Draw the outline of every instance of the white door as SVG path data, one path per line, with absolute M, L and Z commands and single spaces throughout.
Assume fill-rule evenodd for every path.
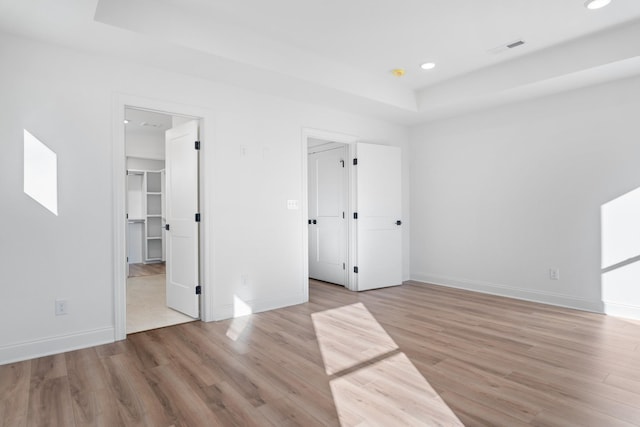
M 401 149 L 397 147 L 357 143 L 356 148 L 357 165 L 355 165 L 357 219 L 355 220 L 357 237 L 356 260 L 357 272 L 356 277 L 358 291 L 397 285 L 402 284 L 402 243 L 401 210 Z
M 198 190 L 199 163 L 198 158 L 199 151 L 195 149 L 195 143 L 198 139 L 198 122 L 194 120 L 180 125 L 166 131 L 165 173 L 166 203 L 166 222 L 169 226 L 166 235 L 166 257 L 167 261 L 166 278 L 166 291 L 167 303 L 169 307 L 195 318 L 199 318 L 199 297 L 196 293 L 196 288 L 199 284 L 199 224 L 194 216 L 199 213 Z
M 347 242 L 347 222 L 346 215 L 347 185 L 345 164 L 346 160 L 346 146 L 325 151 L 309 154 L 308 161 L 309 205 L 309 274 L 311 278 L 345 286 L 346 282 Z

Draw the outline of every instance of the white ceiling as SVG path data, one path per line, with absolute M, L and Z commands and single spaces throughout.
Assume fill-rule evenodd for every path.
M 415 123 L 634 75 L 640 74 L 640 0 L 614 0 L 610 6 L 596 11 L 586 10 L 583 0 L 333 0 L 314 1 L 304 0 L 84 0 L 0 0 L 0 30 L 120 57 L 296 99 L 375 116 L 401 123 Z M 491 49 L 521 39 L 527 42 L 522 47 L 493 54 Z M 200 66 L 182 68 L 166 58 L 167 53 L 173 58 L 184 58 Z M 427 72 L 418 69 L 421 62 L 434 61 L 438 67 Z M 400 67 L 408 71 L 403 78 L 394 77 L 389 70 Z
M 173 116 L 155 112 L 130 108 L 125 109 L 125 119 L 129 121 L 126 124 L 127 131 L 134 131 L 156 133 L 160 133 L 163 135 L 166 130 L 172 128 L 172 117 Z
M 186 0 L 165 0 L 166 4 L 182 10 L 182 14 L 171 16 L 173 21 L 184 19 L 191 25 L 193 16 L 204 16 L 211 26 L 233 26 L 237 31 L 254 36 L 257 40 L 272 40 L 281 44 L 312 52 L 320 58 L 324 58 L 353 67 L 363 73 L 376 75 L 395 81 L 412 89 L 418 89 L 487 66 L 608 28 L 640 17 L 640 0 L 616 0 L 610 7 L 597 11 L 590 11 L 583 6 L 584 0 L 351 0 L 302 1 L 298 0 L 238 0 L 232 1 Z M 489 50 L 520 39 L 526 40 L 526 45 L 503 54 L 491 54 Z M 427 61 L 435 61 L 438 65 L 435 70 L 427 72 L 420 70 L 418 65 Z M 394 78 L 388 71 L 399 67 L 405 68 L 407 73 L 403 79 Z

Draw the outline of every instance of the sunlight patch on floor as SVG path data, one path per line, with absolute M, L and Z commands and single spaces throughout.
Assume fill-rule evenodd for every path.
M 247 315 L 246 316 L 238 317 L 232 319 L 229 327 L 225 335 L 232 340 L 237 341 L 242 335 L 251 321 L 251 316 Z
M 332 375 L 361 364 L 388 353 L 399 348 L 396 344 L 388 335 L 362 303 L 355 304 L 312 314 L 313 323 L 327 374 Z
M 342 426 L 379 425 L 444 426 L 464 426 L 457 417 L 362 303 L 359 303 L 311 314 L 327 375 L 331 376 L 330 385 L 337 412 Z

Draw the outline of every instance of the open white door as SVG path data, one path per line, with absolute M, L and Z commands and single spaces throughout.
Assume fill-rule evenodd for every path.
M 355 220 L 357 237 L 356 261 L 357 271 L 357 291 L 398 285 L 402 284 L 402 241 L 401 218 L 401 149 L 397 147 L 357 143 L 356 148 L 357 165 L 355 165 L 357 220 Z
M 346 154 L 346 146 L 309 154 L 308 160 L 309 206 L 309 277 L 315 279 L 346 286 L 347 241 L 347 230 L 346 207 L 347 203 Z
M 198 122 L 194 120 L 180 125 L 166 131 L 166 159 L 165 163 L 166 175 L 166 221 L 169 227 L 166 233 L 166 257 L 167 261 L 166 278 L 166 288 L 167 306 L 195 318 L 199 318 L 199 298 L 196 289 L 199 284 L 199 222 L 196 222 L 196 213 L 199 213 L 198 190 L 199 163 L 198 158 L 199 151 L 195 149 L 195 141 L 198 141 Z

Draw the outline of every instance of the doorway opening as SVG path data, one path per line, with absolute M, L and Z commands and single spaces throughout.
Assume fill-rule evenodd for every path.
M 331 283 L 348 288 L 349 278 L 348 272 L 349 260 L 349 145 L 344 143 L 309 137 L 307 141 L 307 172 L 308 244 L 309 279 Z
M 198 140 L 199 121 L 195 118 L 126 106 L 124 120 L 126 169 L 127 173 L 125 186 L 127 271 L 126 286 L 126 334 L 193 321 L 200 317 L 198 294 L 191 295 L 192 288 L 199 284 L 199 231 L 193 214 L 199 214 L 198 157 L 193 142 Z M 185 209 L 194 211 L 187 216 Z
M 401 148 L 396 146 L 361 142 L 353 136 L 311 129 L 303 129 L 303 191 L 307 202 L 305 206 L 304 276 L 306 295 L 308 299 L 309 281 L 315 279 L 341 285 L 352 291 L 363 291 L 402 284 L 402 219 Z

